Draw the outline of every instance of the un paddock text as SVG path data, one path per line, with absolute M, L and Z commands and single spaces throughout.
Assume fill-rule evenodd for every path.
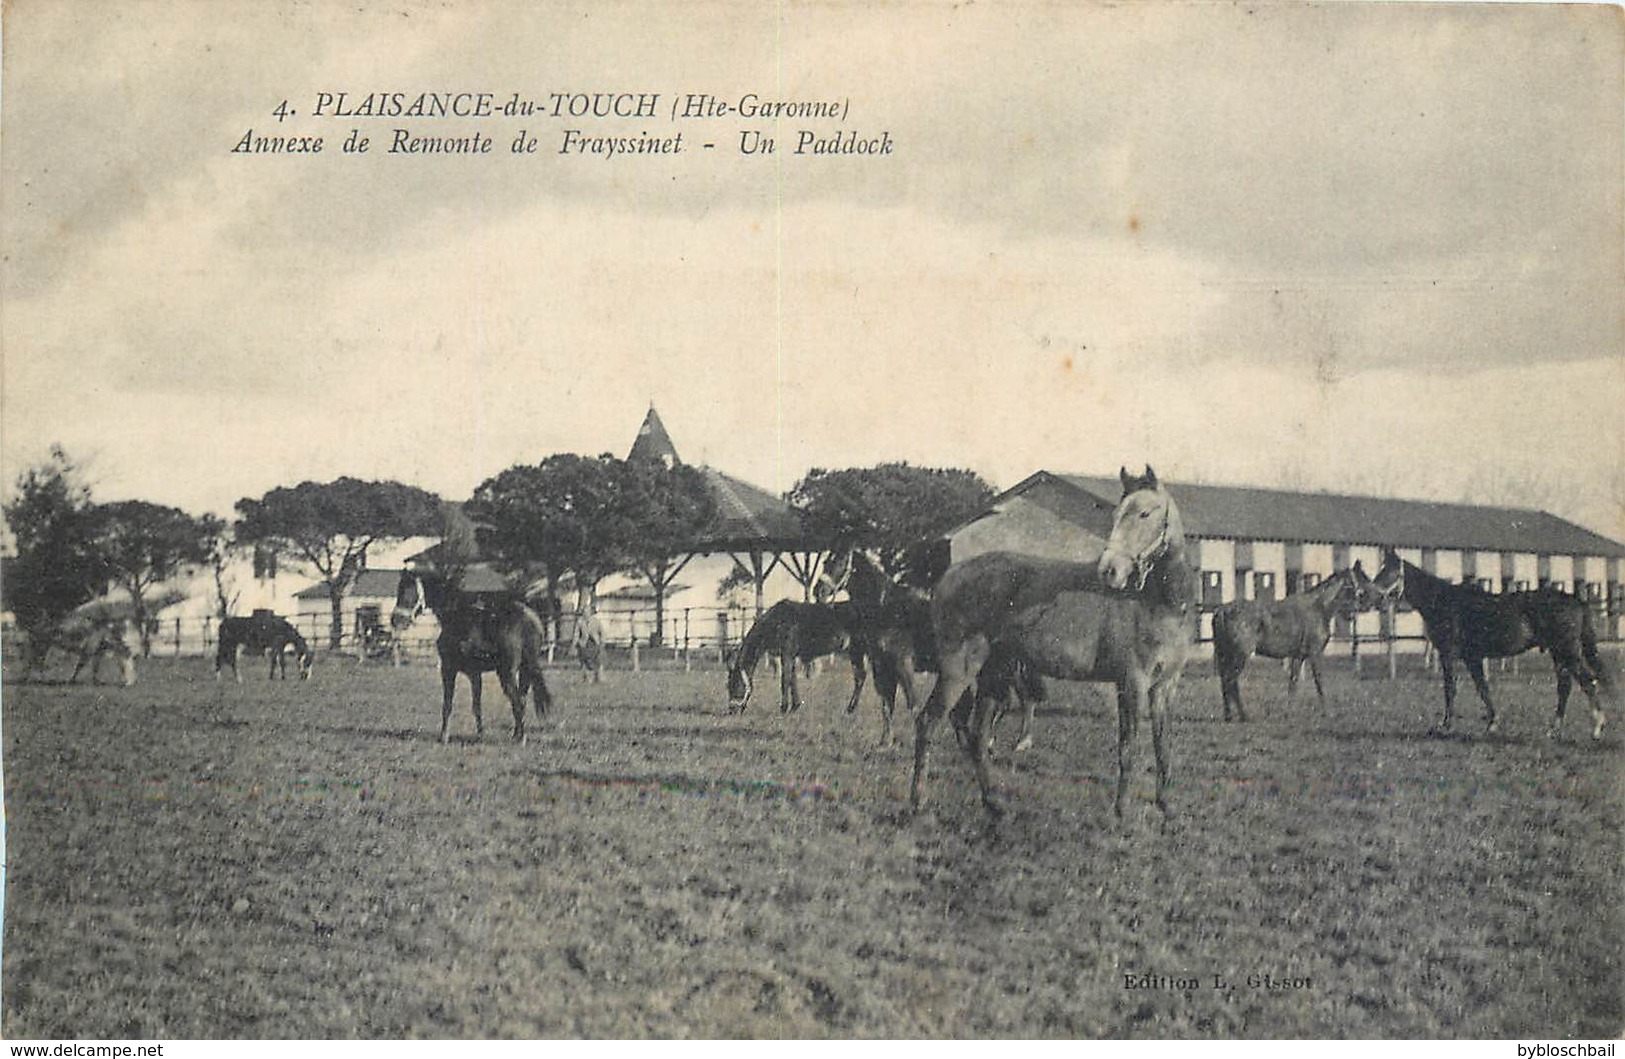
M 447 157 L 561 157 L 621 163 L 629 159 L 658 159 L 682 167 L 690 156 L 774 157 L 870 162 L 891 157 L 905 149 L 880 117 L 859 101 L 859 125 L 852 124 L 853 98 L 838 94 L 786 99 L 751 90 L 729 94 L 706 91 L 499 91 L 466 89 L 425 91 L 317 91 L 304 106 L 285 98 L 269 108 L 267 123 L 241 131 L 226 151 L 232 156 Z

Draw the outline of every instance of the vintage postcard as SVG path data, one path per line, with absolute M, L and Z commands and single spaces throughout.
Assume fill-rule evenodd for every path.
M 1 159 L 5 852 L 0 1032 L 12 1040 L 704 1038 L 1515 1039 L 1530 1047 L 1617 1038 L 1625 1026 L 1621 641 L 1625 612 L 1625 16 L 1613 4 L 1194 2 L 520 2 L 516 0 L 15 0 L 4 5 Z

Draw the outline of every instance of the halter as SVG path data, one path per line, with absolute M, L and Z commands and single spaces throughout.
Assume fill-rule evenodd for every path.
M 845 556 L 844 571 L 838 581 L 829 579 L 827 575 L 828 568 L 826 563 L 825 579 L 831 586 L 828 591 L 828 595 L 832 597 L 847 589 L 851 579 L 855 565 L 855 556 L 853 550 L 848 549 Z
M 1136 591 L 1144 591 L 1152 569 L 1157 562 L 1167 554 L 1171 547 L 1171 529 L 1172 509 L 1170 504 L 1164 504 L 1162 512 L 1162 522 L 1157 535 L 1149 549 L 1133 558 L 1133 571 L 1136 581 Z
M 1371 586 L 1382 603 L 1388 603 L 1403 597 L 1405 586 L 1405 566 L 1402 560 L 1398 562 L 1397 573 L 1392 583 L 1385 588 L 1377 587 L 1375 579 L 1371 580 Z

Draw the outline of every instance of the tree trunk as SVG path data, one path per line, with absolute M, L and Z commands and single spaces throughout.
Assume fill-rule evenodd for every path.
M 143 598 L 138 589 L 131 589 L 132 603 L 134 620 L 137 626 L 142 659 L 150 659 L 152 651 L 150 617 L 147 612 Z
M 329 583 L 331 612 L 329 650 L 336 652 L 340 649 L 343 636 L 343 611 L 342 607 L 344 590 L 344 585 L 337 583 Z
M 663 645 L 666 590 L 674 576 L 669 573 L 670 563 L 666 560 L 662 560 L 647 573 L 654 595 L 654 630 L 650 642 L 651 646 L 658 647 Z

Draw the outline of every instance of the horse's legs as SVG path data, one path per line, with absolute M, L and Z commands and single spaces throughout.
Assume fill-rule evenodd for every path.
M 1138 719 L 1146 704 L 1146 691 L 1137 680 L 1126 680 L 1118 684 L 1118 712 L 1119 716 L 1118 755 L 1118 780 L 1114 805 L 1115 816 L 1121 822 L 1130 781 L 1133 770 Z
M 1237 656 L 1221 647 L 1216 648 L 1215 663 L 1220 676 L 1225 721 L 1232 720 L 1232 705 L 1236 720 L 1246 722 L 1245 711 L 1240 691 L 1239 678 L 1246 662 L 1246 655 Z
M 890 656 L 880 652 L 870 652 L 870 664 L 874 671 L 875 689 L 879 698 L 883 723 L 882 746 L 890 746 L 894 743 L 893 722 L 895 700 L 901 674 L 899 669 Z M 849 714 L 856 705 L 856 694 L 848 710 Z M 907 698 L 913 700 L 910 693 Z M 912 701 L 910 707 L 912 715 Z
M 1319 665 L 1321 654 L 1317 650 L 1308 656 L 1307 661 L 1315 686 L 1318 698 L 1324 706 L 1325 698 Z
M 482 694 L 483 690 L 483 674 L 477 671 L 473 671 L 466 674 L 470 682 L 471 690 L 472 711 L 476 722 L 476 738 L 483 738 Z
M 133 686 L 135 682 L 135 666 L 133 652 L 126 650 L 121 654 L 120 663 L 121 675 L 123 686 L 128 687 Z
M 1288 684 L 1287 698 L 1289 703 L 1295 699 L 1303 665 L 1304 660 L 1294 657 L 1287 660 Z
M 1601 707 L 1599 674 L 1586 657 L 1573 657 L 1552 652 L 1557 675 L 1558 697 L 1556 716 L 1550 734 L 1556 737 L 1563 721 L 1567 702 L 1572 683 L 1578 682 L 1588 698 L 1591 707 L 1593 726 L 1592 739 L 1598 739 L 1607 719 Z
M 848 655 L 853 671 L 853 688 L 850 700 L 846 708 L 848 714 L 854 713 L 857 709 L 861 693 L 865 685 L 866 675 L 864 660 L 866 652 L 855 644 L 849 650 Z
M 1151 716 L 1153 745 L 1157 771 L 1156 804 L 1163 814 L 1165 828 L 1172 817 L 1171 807 L 1168 800 L 1168 792 L 1171 781 L 1171 760 L 1166 740 L 1167 732 L 1167 710 L 1177 688 L 1179 678 L 1177 674 L 1153 687 L 1149 694 L 1149 705 Z
M 1036 700 L 1023 695 L 1017 684 L 1013 683 L 1009 694 L 1015 695 L 1023 709 L 1021 726 L 1018 738 L 1013 748 L 1013 752 L 1020 753 L 1029 750 L 1034 744 L 1032 732 L 1036 706 Z
M 1488 732 L 1492 734 L 1499 732 L 1499 723 L 1484 669 L 1484 660 L 1480 658 L 1464 659 L 1464 664 L 1484 705 Z
M 1559 735 L 1565 716 L 1567 701 L 1571 692 L 1573 677 L 1569 667 L 1560 660 L 1553 657 L 1557 687 L 1557 698 L 1555 716 L 1548 735 L 1554 738 Z
M 446 658 L 442 657 L 440 670 L 443 689 L 443 700 L 442 723 L 439 740 L 443 744 L 448 742 L 449 721 L 451 715 L 457 677 L 457 671 Z
M 976 694 L 974 698 L 966 750 L 971 760 L 984 807 L 992 816 L 999 817 L 1003 811 L 994 794 L 988 766 L 988 754 L 992 741 L 994 724 L 993 715 L 999 697 Z
M 924 802 L 924 786 L 929 770 L 929 748 L 931 729 L 951 709 L 957 707 L 960 699 L 971 687 L 977 673 L 987 658 L 988 644 L 979 637 L 939 654 L 939 674 L 928 700 L 916 717 L 915 758 L 910 791 L 911 807 L 918 810 Z
M 1443 731 L 1449 731 L 1453 720 L 1455 695 L 1456 693 L 1453 652 L 1438 651 L 1437 655 L 1442 676 L 1445 702 L 1445 711 L 1439 728 Z
M 239 644 L 233 647 L 231 658 L 231 664 L 234 682 L 241 684 L 242 680 L 239 668 L 240 659 L 243 649 L 243 645 Z

